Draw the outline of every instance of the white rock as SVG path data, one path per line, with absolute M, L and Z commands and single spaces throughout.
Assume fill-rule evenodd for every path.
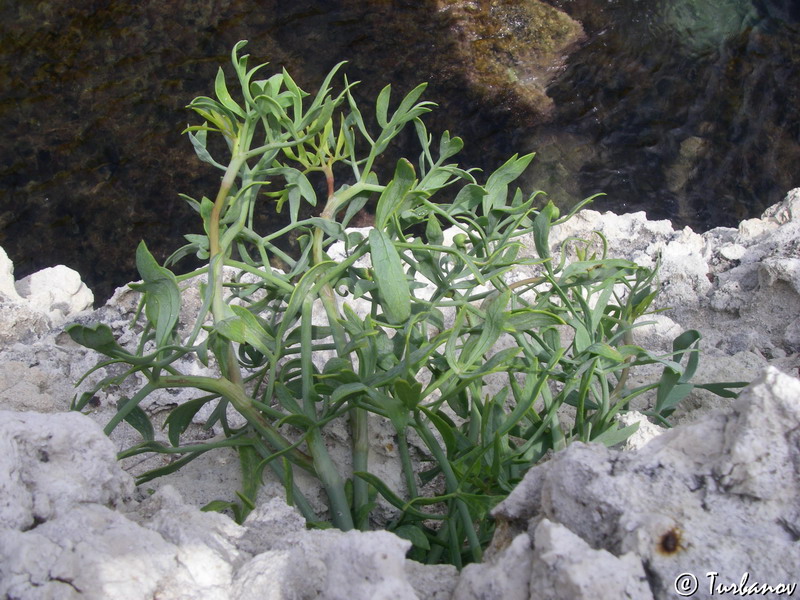
M 240 600 L 282 600 L 293 597 L 284 593 L 284 583 L 291 575 L 292 571 L 291 567 L 292 553 L 287 550 L 276 550 L 262 553 L 256 556 L 242 567 L 237 573 L 231 589 L 231 597 Z
M 35 310 L 46 314 L 51 320 L 54 327 L 60 325 L 69 317 L 91 307 L 94 300 L 92 292 L 82 281 L 79 274 L 75 271 L 63 265 L 59 265 L 39 271 L 17 282 L 16 288 L 19 293 L 31 306 Z
M 176 548 L 163 540 L 155 533 L 139 527 L 119 513 L 97 504 L 75 505 L 71 511 L 46 522 L 32 530 L 24 532 L 8 529 L 0 530 L 0 596 L 7 598 L 78 598 L 90 600 L 143 600 L 153 598 L 177 598 L 158 594 L 161 581 L 175 576 L 179 564 L 176 560 Z
M 604 549 L 618 557 L 633 552 L 645 566 L 654 598 L 673 598 L 677 574 L 689 572 L 702 579 L 707 571 L 718 571 L 721 582 L 739 581 L 746 571 L 757 581 L 782 583 L 796 576 L 796 565 L 800 563 L 797 522 L 800 511 L 800 450 L 796 433 L 800 427 L 800 382 L 771 367 L 743 393 L 731 410 L 715 412 L 702 420 L 670 430 L 635 452 L 620 453 L 595 445 L 573 444 L 548 462 L 533 468 L 505 501 L 498 506 L 494 514 L 511 525 L 511 532 L 524 531 L 543 518 L 562 524 L 595 549 Z
M 630 552 L 619 557 L 603 549 L 595 550 L 566 527 L 544 519 L 536 526 L 533 536 L 535 550 L 530 577 L 530 598 L 538 600 L 620 599 L 645 600 L 653 598 L 643 566 L 639 558 Z
M 450 565 L 424 565 L 418 562 L 406 559 L 405 564 L 406 575 L 420 600 L 451 600 L 460 575 L 456 568 Z
M 0 295 L 13 302 L 21 302 L 22 300 L 15 287 L 14 272 L 14 268 L 13 263 L 8 256 L 4 249 L 0 246 Z
M 0 347 L 6 348 L 15 343 L 24 343 L 45 333 L 51 329 L 51 324 L 46 315 L 33 310 L 24 302 L 11 301 L 0 297 Z
M 618 421 L 621 426 L 626 426 L 638 424 L 637 430 L 622 444 L 622 449 L 629 451 L 639 449 L 664 432 L 664 428 L 654 424 L 648 420 L 646 416 L 636 411 L 631 411 L 619 414 Z
M 461 600 L 526 600 L 530 597 L 529 588 L 531 584 L 531 565 L 534 555 L 530 539 L 527 534 L 518 534 L 501 553 L 497 553 L 494 558 L 487 556 L 483 563 L 467 565 L 462 571 L 461 576 L 454 592 L 454 598 Z
M 417 600 L 417 595 L 405 576 L 405 553 L 411 548 L 411 543 L 387 532 L 380 531 L 368 532 L 349 531 L 336 536 L 326 535 L 327 539 L 334 538 L 327 545 L 323 557 L 327 573 L 323 589 L 319 596 L 320 600 Z
M 111 442 L 94 422 L 79 413 L 66 413 L 54 415 L 0 411 L 0 443 L 3 447 L 0 453 L 0 473 L 5 474 L 0 481 L 0 527 L 25 529 L 69 512 L 77 505 L 85 503 L 96 503 L 113 506 L 119 504 L 133 489 L 132 479 L 116 465 L 116 450 Z
M 740 244 L 731 244 L 720 247 L 719 254 L 728 260 L 735 261 L 740 260 L 744 257 L 746 253 L 746 247 Z

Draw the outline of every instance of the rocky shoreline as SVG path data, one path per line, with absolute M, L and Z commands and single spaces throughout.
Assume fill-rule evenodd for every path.
M 585 210 L 552 233 L 553 243 L 599 230 L 608 238 L 609 255 L 651 265 L 660 260 L 660 313 L 638 330 L 636 343 L 664 352 L 680 329 L 700 330 L 703 350 L 697 381 L 752 381 L 736 401 L 724 400 L 699 392 L 688 398 L 675 420 L 681 424 L 666 433 L 645 425 L 624 451 L 576 443 L 535 468 L 494 513 L 500 525 L 484 562 L 463 569 L 424 566 L 404 559 L 409 543 L 386 532 L 307 531 L 301 517 L 278 497 L 264 500 L 241 527 L 224 515 L 200 512 L 198 507 L 236 487 L 236 460 L 222 454 L 137 491 L 130 474 L 115 461 L 116 445 L 101 430 L 116 400 L 101 397 L 89 417 L 67 412 L 76 381 L 97 359 L 69 339 L 62 328 L 71 321 L 101 320 L 122 331 L 135 308 L 135 294 L 121 287 L 107 305 L 91 312 L 92 295 L 73 270 L 54 266 L 15 283 L 11 261 L 0 250 L 0 465 L 0 595 L 10 598 L 221 599 L 480 599 L 671 598 L 697 584 L 696 598 L 710 597 L 732 585 L 757 592 L 792 584 L 800 561 L 800 263 L 800 192 L 798 188 L 759 218 L 702 233 L 674 230 L 668 221 L 648 221 L 643 213 L 620 215 Z

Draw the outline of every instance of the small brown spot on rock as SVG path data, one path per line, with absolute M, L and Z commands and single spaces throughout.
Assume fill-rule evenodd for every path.
M 677 527 L 673 527 L 662 535 L 659 541 L 657 548 L 658 552 L 664 555 L 673 555 L 683 549 L 682 540 L 683 535 L 681 530 Z

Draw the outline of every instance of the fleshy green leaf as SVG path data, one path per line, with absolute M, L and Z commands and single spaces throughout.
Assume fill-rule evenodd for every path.
M 517 179 L 529 164 L 535 155 L 532 153 L 521 157 L 514 155 L 498 169 L 490 175 L 485 186 L 487 193 L 483 200 L 483 211 L 485 215 L 489 214 L 491 210 L 503 207 L 506 203 L 509 183 Z
M 232 305 L 231 308 L 235 316 L 217 322 L 214 327 L 220 334 L 232 341 L 242 344 L 249 344 L 255 348 L 262 354 L 272 360 L 275 352 L 275 339 L 262 325 L 256 316 L 244 307 Z
M 376 101 L 376 119 L 382 128 L 386 128 L 388 125 L 388 109 L 391 93 L 391 86 L 387 85 L 380 92 Z
M 384 232 L 379 229 L 372 229 L 369 234 L 369 243 L 374 274 L 378 286 L 379 300 L 388 321 L 392 324 L 399 324 L 408 320 L 411 313 L 410 291 L 400 257 L 392 242 Z
M 616 428 L 615 426 L 606 430 L 596 437 L 591 440 L 594 442 L 598 442 L 610 447 L 624 442 L 639 429 L 639 422 L 637 422 L 622 428 Z
M 406 409 L 411 410 L 415 410 L 420 400 L 422 385 L 416 381 L 412 384 L 409 384 L 405 379 L 397 379 L 394 385 L 395 394 L 402 402 Z
M 116 357 L 120 355 L 128 354 L 122 347 L 117 344 L 112 331 L 106 324 L 96 323 L 87 326 L 79 324 L 70 324 L 65 329 L 72 340 L 81 345 L 101 353 L 110 357 Z
M 442 230 L 438 220 L 435 215 L 431 214 L 427 220 L 426 231 L 426 237 L 429 243 L 435 245 L 441 245 L 444 239 Z
M 178 446 L 180 442 L 180 437 L 192 422 L 196 414 L 209 402 L 215 399 L 211 396 L 206 396 L 188 401 L 173 409 L 167 417 L 164 424 L 168 429 L 168 439 L 173 446 Z
M 464 144 L 462 139 L 458 137 L 450 137 L 449 131 L 445 131 L 442 135 L 439 148 L 439 160 L 443 161 L 458 153 L 463 148 Z
M 406 198 L 414 183 L 415 179 L 415 174 L 413 165 L 407 159 L 400 159 L 397 163 L 393 178 L 383 191 L 380 196 L 376 206 L 375 219 L 375 228 L 383 230 L 392 216 L 400 211 Z
M 137 248 L 136 257 L 137 268 L 145 283 L 140 284 L 130 284 L 131 288 L 143 291 L 145 295 L 145 313 L 149 321 L 156 328 L 156 344 L 160 348 L 168 344 L 174 328 L 177 323 L 181 306 L 181 296 L 175 276 L 171 271 L 159 265 L 147 248 L 145 243 L 141 242 Z
M 209 164 L 217 166 L 216 163 L 206 147 L 207 130 L 203 129 L 199 129 L 195 135 L 189 130 L 188 135 L 196 154 L 200 160 Z
M 430 550 L 430 544 L 427 537 L 419 527 L 414 525 L 403 525 L 391 531 L 396 535 L 408 540 L 415 546 L 426 550 Z
M 534 242 L 538 255 L 543 259 L 550 257 L 549 237 L 550 227 L 552 222 L 558 215 L 558 210 L 550 200 L 547 205 L 541 210 L 534 220 L 533 227 Z
M 225 76 L 222 68 L 219 68 L 217 74 L 215 82 L 215 93 L 221 104 L 227 109 L 238 116 L 244 118 L 245 114 L 241 107 L 235 102 L 228 92 L 225 81 Z
M 503 327 L 505 331 L 510 333 L 530 331 L 557 325 L 564 325 L 565 321 L 555 314 L 547 311 L 526 308 L 509 312 L 506 317 Z
M 126 415 L 124 420 L 135 429 L 138 431 L 144 440 L 149 442 L 154 440 L 154 430 L 151 422 L 148 416 L 140 407 L 136 406 Z
M 447 453 L 450 456 L 454 455 L 456 450 L 456 436 L 454 430 L 442 416 L 420 405 L 420 408 L 431 421 L 437 430 L 441 435 L 446 447 Z

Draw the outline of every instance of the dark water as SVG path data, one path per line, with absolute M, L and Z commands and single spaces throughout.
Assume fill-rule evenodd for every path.
M 466 138 L 461 164 L 494 169 L 512 152 L 536 150 L 539 158 L 527 181 L 565 205 L 600 190 L 609 194 L 599 206 L 616 210 L 647 210 L 649 215 L 702 229 L 756 215 L 800 183 L 800 40 L 795 0 L 659 0 L 552 0 L 584 24 L 588 38 L 547 90 L 557 107 L 548 123 L 503 95 L 488 98 L 470 90 L 451 25 L 430 1 L 197 0 L 124 2 L 94 1 L 66 3 L 7 0 L 0 5 L 0 244 L 14 261 L 18 278 L 55 263 L 78 269 L 100 299 L 135 276 L 132 250 L 141 238 L 162 258 L 181 243 L 181 234 L 198 230 L 196 218 L 176 194 L 213 195 L 219 175 L 198 161 L 181 131 L 191 117 L 184 107 L 196 95 L 210 93 L 216 68 L 226 64 L 233 43 L 248 38 L 253 61 L 287 67 L 304 88 L 312 90 L 333 63 L 349 59 L 348 76 L 362 81 L 360 93 L 365 102 L 389 81 L 401 92 L 424 80 L 431 83 L 426 96 L 442 107 L 427 120 L 434 131 L 450 130 Z
M 577 1 L 562 3 L 592 31 L 590 41 L 570 58 L 570 67 L 548 91 L 559 107 L 556 125 L 562 137 L 582 148 L 581 161 L 576 167 L 579 191 L 603 190 L 609 197 L 600 204 L 612 210 L 646 210 L 649 215 L 703 230 L 718 225 L 734 226 L 739 220 L 759 215 L 764 208 L 780 200 L 787 190 L 800 184 L 800 80 L 800 4 L 793 0 L 754 3 L 749 0 L 623 0 L 605 3 Z

